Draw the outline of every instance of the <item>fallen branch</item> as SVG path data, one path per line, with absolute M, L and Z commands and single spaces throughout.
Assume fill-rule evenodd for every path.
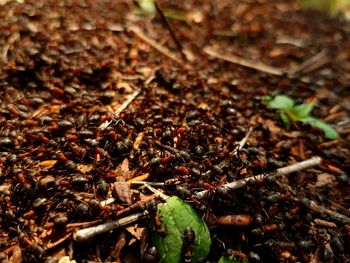
M 265 64 L 261 62 L 253 61 L 249 61 L 238 57 L 233 55 L 225 55 L 217 53 L 216 51 L 209 47 L 207 47 L 203 49 L 204 52 L 213 57 L 230 62 L 231 63 L 235 64 L 252 69 L 274 75 L 280 76 L 284 75 L 284 71 L 281 69 L 270 66 Z
M 263 180 L 266 178 L 270 177 L 277 177 L 283 175 L 287 175 L 291 173 L 303 170 L 313 166 L 320 165 L 322 160 L 320 157 L 316 156 L 304 161 L 297 163 L 281 168 L 278 169 L 274 172 L 261 174 L 243 179 L 236 181 L 220 186 L 218 187 L 225 188 L 232 190 L 244 187 L 245 186 L 249 183 L 250 183 Z M 202 199 L 204 197 L 208 196 L 208 194 L 209 190 L 203 190 L 205 191 L 198 192 L 193 196 L 198 199 Z
M 151 39 L 142 32 L 141 29 L 135 26 L 129 26 L 129 30 L 131 31 L 137 36 L 155 49 L 164 55 L 171 59 L 180 64 L 182 64 L 182 61 L 172 52 L 152 39 Z
M 145 212 L 135 214 L 122 218 L 121 219 L 109 222 L 99 225 L 79 230 L 73 235 L 74 240 L 78 242 L 85 241 L 97 235 L 108 232 L 115 229 L 138 221 L 145 218 L 150 213 L 147 211 L 143 211 Z

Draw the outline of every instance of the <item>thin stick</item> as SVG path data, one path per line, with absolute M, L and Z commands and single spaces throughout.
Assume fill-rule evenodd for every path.
M 165 183 L 163 182 L 156 182 L 140 181 L 134 181 L 130 182 L 130 184 L 135 185 L 144 185 L 146 184 L 152 186 L 156 186 L 161 187 L 165 186 Z
M 151 39 L 142 32 L 138 27 L 134 26 L 130 26 L 129 29 L 131 31 L 141 39 L 157 50 L 164 55 L 173 60 L 179 64 L 182 64 L 182 61 L 172 52 L 166 48 L 159 44 L 155 41 Z
M 311 200 L 309 200 L 305 198 L 303 201 L 305 200 L 305 202 L 308 208 L 310 208 L 312 211 L 321 215 L 327 216 L 333 221 L 340 222 L 344 224 L 350 224 L 350 218 L 346 216 L 335 211 L 333 211 L 317 204 L 317 203 Z
M 179 150 L 175 148 L 168 145 L 165 145 L 161 143 L 162 142 L 156 140 L 155 142 L 154 140 L 154 144 L 155 144 L 160 147 L 172 153 L 178 153 L 179 151 Z
M 316 156 L 301 162 L 297 163 L 281 168 L 277 169 L 275 172 L 271 173 L 266 173 L 253 176 L 233 182 L 220 186 L 226 188 L 234 190 L 235 189 L 241 188 L 245 186 L 250 182 L 254 182 L 262 180 L 268 177 L 275 177 L 283 175 L 287 175 L 291 173 L 303 170 L 313 166 L 320 165 L 322 160 L 320 157 Z M 194 196 L 194 197 L 200 199 L 204 196 L 208 196 L 208 190 L 203 190 L 205 191 L 197 192 Z
M 247 133 L 244 138 L 240 141 L 238 145 L 232 152 L 233 155 L 236 156 L 237 156 L 238 152 L 243 148 L 247 141 L 250 135 L 254 128 L 250 127 Z M 229 163 L 229 159 L 227 158 L 226 157 L 223 161 L 218 164 L 218 167 L 221 169 Z
M 157 11 L 159 14 L 161 18 L 161 19 L 169 31 L 172 38 L 175 44 L 183 59 L 184 60 L 186 60 L 186 57 L 183 51 L 183 48 L 181 44 L 175 34 L 173 30 L 167 20 L 164 14 L 160 8 L 157 2 L 157 0 L 154 0 L 155 8 L 156 6 Z
M 126 210 L 130 210 L 130 211 L 134 209 L 142 206 L 142 204 L 143 204 L 157 198 L 157 194 L 153 194 L 149 196 L 142 200 L 140 200 L 124 209 L 121 210 L 117 212 L 118 217 L 120 215 L 122 211 Z M 149 184 L 157 186 L 164 186 L 164 183 L 157 183 L 142 181 L 135 181 L 130 184 L 133 184 L 142 185 Z M 117 200 L 114 198 L 109 198 L 105 200 L 100 202 L 100 206 L 106 206 L 111 204 L 115 202 Z
M 170 197 L 160 191 L 152 187 L 146 183 L 144 185 L 152 192 L 158 196 L 165 201 Z
M 109 222 L 99 225 L 79 230 L 73 235 L 74 240 L 79 242 L 87 240 L 95 236 L 115 229 L 135 222 L 139 220 L 143 219 L 150 213 L 147 211 L 143 211 L 145 212 L 135 214 L 122 218 L 121 219 Z
M 139 209 L 145 210 L 149 208 L 149 205 L 153 203 L 157 203 L 157 200 L 156 200 L 158 196 L 156 194 L 152 194 L 151 196 L 146 197 L 146 198 L 135 203 L 121 210 L 117 211 L 116 216 L 118 216 L 118 217 L 127 213 L 129 213 L 134 210 Z
M 323 50 L 318 53 L 305 61 L 299 65 L 295 68 L 288 71 L 288 76 L 294 76 L 298 73 L 308 73 L 324 65 L 329 62 L 329 60 L 328 55 L 326 50 Z
M 71 234 L 72 234 L 70 230 L 70 233 L 69 233 L 63 237 L 59 239 L 53 243 L 50 243 L 46 246 L 45 250 L 49 250 L 54 248 L 58 246 L 64 242 L 69 238 L 70 238 Z
M 106 206 L 111 204 L 115 202 L 116 199 L 112 197 L 110 198 L 109 198 L 100 202 L 100 206 Z
M 247 133 L 244 138 L 240 141 L 238 146 L 233 152 L 236 156 L 238 152 L 243 148 L 251 134 L 251 132 L 254 130 L 252 129 L 254 128 L 250 127 Z
M 72 228 L 84 228 L 89 227 L 95 225 L 99 223 L 101 223 L 102 220 L 101 219 L 97 219 L 97 220 L 86 222 L 79 222 L 67 224 L 66 227 L 67 229 Z
M 265 64 L 261 62 L 253 61 L 249 61 L 238 57 L 233 55 L 223 55 L 218 53 L 210 47 L 207 47 L 203 49 L 204 52 L 213 57 L 223 60 L 245 67 L 274 75 L 280 76 L 284 75 L 284 71 L 278 68 L 273 67 Z
M 141 88 L 136 90 L 129 96 L 129 98 L 122 103 L 115 112 L 114 115 L 114 119 L 118 118 L 121 112 L 125 110 L 134 99 L 140 94 L 141 90 Z M 107 121 L 103 123 L 99 126 L 100 130 L 103 130 L 107 128 L 113 120 Z
M 154 201 L 158 196 L 157 194 L 153 194 L 149 196 L 142 200 L 140 200 L 133 204 L 123 209 L 116 212 L 116 216 L 120 216 L 126 213 L 128 213 L 134 210 L 139 209 L 143 209 L 147 208 L 147 203 L 150 202 Z M 108 199 L 100 202 L 101 207 L 102 206 L 106 206 L 115 202 L 117 200 L 114 198 L 110 198 Z M 149 182 L 142 182 L 142 185 L 144 185 Z

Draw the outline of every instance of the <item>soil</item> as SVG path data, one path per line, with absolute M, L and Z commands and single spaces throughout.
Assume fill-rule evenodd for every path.
M 157 1 L 172 31 L 159 15 L 138 12 L 134 2 L 128 0 L 112 1 L 31 1 L 9 1 L 0 7 L 0 139 L 0 262 L 56 262 L 65 255 L 80 262 L 158 262 L 152 253 L 152 230 L 147 226 L 155 219 L 152 213 L 130 225 L 78 242 L 74 236 L 77 230 L 125 217 L 144 207 L 137 205 L 155 197 L 148 189 L 131 181 L 146 181 L 169 196 L 176 195 L 193 205 L 208 223 L 213 243 L 206 262 L 217 262 L 225 253 L 250 262 L 350 262 L 350 91 L 350 29 L 349 22 L 313 11 L 301 10 L 295 0 Z M 268 108 L 262 100 L 263 95 L 287 94 L 298 103 L 312 102 L 316 104 L 312 115 L 332 125 L 341 136 L 338 140 L 326 140 L 321 130 L 296 123 L 288 130 L 274 110 Z M 322 157 L 322 164 L 291 174 L 257 181 L 235 190 L 217 191 L 224 184 L 264 173 L 273 173 L 275 170 L 316 156 Z M 218 217 L 241 215 L 247 222 L 221 222 Z M 237 146 L 252 128 L 251 134 L 242 149 L 236 152 Z M 195 198 L 196 193 L 205 190 L 210 194 L 202 199 Z M 321 209 L 313 209 L 311 203 Z

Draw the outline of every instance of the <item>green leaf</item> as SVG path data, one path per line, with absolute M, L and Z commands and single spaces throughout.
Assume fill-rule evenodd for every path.
M 325 135 L 325 138 L 332 139 L 337 139 L 339 136 L 338 132 L 330 125 L 318 119 L 311 117 L 307 117 L 299 120 L 305 124 L 308 124 L 312 126 L 316 127 L 324 131 Z
M 278 113 L 283 122 L 287 129 L 289 129 L 291 124 L 290 118 L 288 116 L 285 111 L 281 110 Z
M 168 9 L 164 11 L 164 13 L 165 17 L 178 20 L 183 21 L 187 21 L 187 13 L 181 11 L 170 9 Z
M 294 102 L 293 99 L 288 96 L 284 95 L 276 95 L 272 100 L 268 102 L 268 106 L 271 108 L 276 109 L 281 109 L 285 110 L 290 109 L 294 106 Z
M 300 4 L 302 8 L 308 8 L 318 10 L 327 13 L 331 16 L 335 16 L 340 13 L 342 12 L 346 12 L 346 7 L 349 5 L 350 1 L 348 0 L 299 0 Z
M 136 1 L 139 8 L 140 12 L 147 14 L 155 14 L 156 12 L 156 8 L 153 0 L 138 0 Z
M 250 261 L 246 260 L 238 259 L 233 256 L 222 256 L 218 262 L 219 263 L 247 263 Z
M 191 205 L 177 197 L 173 196 L 168 198 L 164 204 L 159 204 L 157 207 L 157 213 L 167 230 L 167 234 L 163 236 L 154 231 L 154 241 L 160 255 L 161 262 L 168 263 L 175 263 L 182 262 L 183 236 L 186 227 L 191 227 L 195 233 L 195 238 L 194 243 L 191 247 L 193 255 L 191 263 L 201 262 L 205 259 L 209 252 L 211 243 L 210 234 L 207 226 L 204 220 L 196 212 Z
M 296 117 L 299 121 L 301 119 L 309 116 L 314 107 L 314 105 L 309 103 L 305 103 L 294 106 L 291 110 L 291 111 Z
M 273 99 L 272 96 L 268 95 L 264 95 L 266 96 L 262 96 L 261 100 L 265 103 L 267 103 Z

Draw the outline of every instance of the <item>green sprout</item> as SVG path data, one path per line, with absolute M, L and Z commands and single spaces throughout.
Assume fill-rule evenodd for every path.
M 332 139 L 337 139 L 339 136 L 337 132 L 333 127 L 326 123 L 310 115 L 314 107 L 314 104 L 308 103 L 304 103 L 296 105 L 294 101 L 291 97 L 284 95 L 278 95 L 274 97 L 269 96 L 265 96 L 263 99 L 267 104 L 269 108 L 276 109 L 280 117 L 287 128 L 288 128 L 293 124 L 297 122 L 301 122 L 301 123 L 310 125 L 317 128 L 321 129 L 324 133 L 325 138 Z

